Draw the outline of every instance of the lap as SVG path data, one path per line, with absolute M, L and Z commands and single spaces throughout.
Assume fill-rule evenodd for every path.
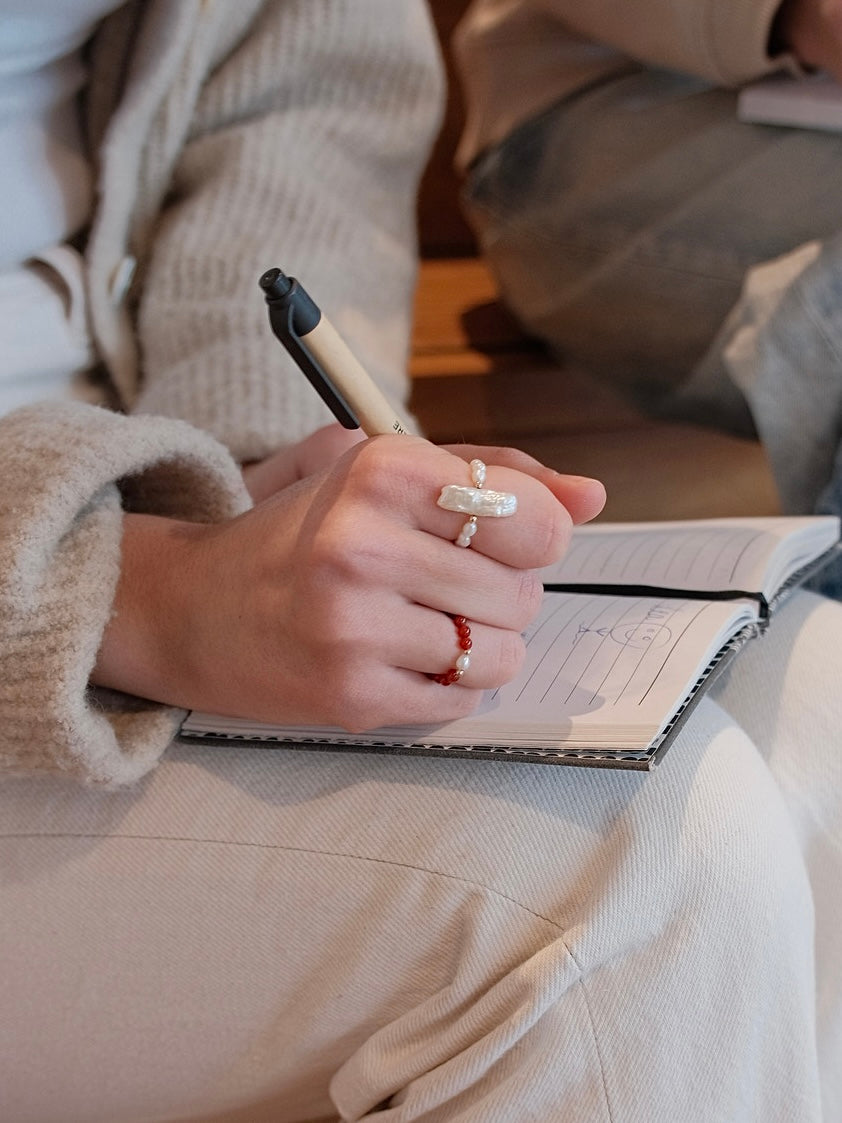
M 735 94 L 668 71 L 640 70 L 578 94 L 530 121 L 477 161 L 467 183 L 466 206 L 506 297 L 525 324 L 555 347 L 646 398 L 672 388 L 686 377 L 701 358 L 739 294 L 747 270 L 811 240 L 828 238 L 839 231 L 837 199 L 842 188 L 842 138 L 822 132 L 745 124 L 736 120 Z
M 397 1092 L 411 1105 L 467 1096 L 477 1081 L 535 1096 L 607 1119 L 607 1097 L 640 1105 L 680 1094 L 663 1056 L 677 1049 L 688 1072 L 728 1071 L 721 1093 L 733 1104 L 748 1074 L 730 1053 L 734 1040 L 700 1017 L 669 1042 L 664 1036 L 689 999 L 711 1013 L 726 1009 L 733 1034 L 750 1033 L 757 995 L 773 984 L 783 1027 L 770 1045 L 769 1072 L 785 1060 L 791 1088 L 810 1087 L 810 1061 L 798 1041 L 810 1033 L 812 926 L 810 892 L 797 831 L 764 749 L 725 710 L 731 706 L 760 737 L 766 709 L 751 712 L 756 690 L 763 698 L 785 649 L 780 643 L 712 700 L 703 703 L 659 769 L 651 776 L 584 769 L 240 748 L 173 748 L 159 768 L 131 791 L 81 790 L 57 779 L 10 781 L 0 786 L 2 885 L 0 889 L 0 950 L 6 969 L 2 1042 L 5 1096 L 40 1096 L 33 1120 L 66 1119 L 68 1103 L 89 1123 L 181 1112 L 192 1119 L 249 1104 L 249 1121 L 329 1118 L 337 1101 L 352 1119 Z M 781 636 L 826 626 L 824 603 L 801 597 Z M 742 977 L 743 997 L 733 991 L 734 971 Z M 767 1118 L 813 1118 L 806 1112 Z M 102 1071 L 116 1073 L 103 1089 Z

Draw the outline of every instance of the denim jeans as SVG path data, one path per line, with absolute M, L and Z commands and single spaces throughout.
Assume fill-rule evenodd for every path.
M 464 192 L 464 206 L 505 300 L 527 331 L 544 341 L 561 359 L 572 359 L 626 392 L 640 406 L 658 413 L 760 436 L 767 448 L 785 512 L 841 509 L 842 483 L 832 481 L 842 408 L 842 270 L 842 135 L 742 123 L 736 117 L 736 94 L 675 73 L 640 69 L 569 97 L 522 126 L 472 165 Z M 757 271 L 775 299 L 757 300 Z M 739 371 L 730 363 L 738 334 Z M 798 249 L 812 243 L 814 253 Z

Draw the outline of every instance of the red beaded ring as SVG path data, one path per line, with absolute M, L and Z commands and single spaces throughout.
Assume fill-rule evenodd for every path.
M 472 643 L 471 630 L 464 616 L 453 616 L 452 619 L 457 631 L 460 654 L 456 660 L 454 666 L 444 673 L 430 676 L 437 684 L 448 686 L 458 682 L 470 665 Z

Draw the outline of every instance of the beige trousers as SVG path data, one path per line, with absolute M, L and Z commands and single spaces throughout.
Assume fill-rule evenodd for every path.
M 296 751 L 174 747 L 159 768 L 134 789 L 115 793 L 85 790 L 57 778 L 8 780 L 0 786 L 0 1117 L 8 1123 L 133 1123 L 168 1120 L 250 1123 L 328 1120 L 626 1123 L 794 1123 L 842 1119 L 842 814 L 842 605 L 799 593 L 742 656 L 727 682 L 701 704 L 659 769 L 648 775 L 573 768 Z

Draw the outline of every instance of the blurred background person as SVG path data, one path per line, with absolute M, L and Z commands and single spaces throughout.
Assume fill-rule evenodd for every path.
M 737 93 L 744 84 L 780 70 L 800 77 L 816 67 L 842 77 L 842 2 L 834 0 L 612 0 L 474 0 L 453 41 L 467 103 L 467 122 L 457 158 L 466 175 L 464 198 L 467 214 L 506 301 L 526 328 L 562 358 L 572 359 L 627 392 L 638 405 L 659 414 L 721 425 L 736 433 L 758 433 L 766 448 L 785 513 L 842 510 L 842 482 L 833 478 L 842 422 L 842 255 L 839 200 L 842 195 L 842 136 L 827 132 L 745 124 L 736 118 Z M 839 594 L 838 572 L 830 570 L 824 579 L 829 591 Z

